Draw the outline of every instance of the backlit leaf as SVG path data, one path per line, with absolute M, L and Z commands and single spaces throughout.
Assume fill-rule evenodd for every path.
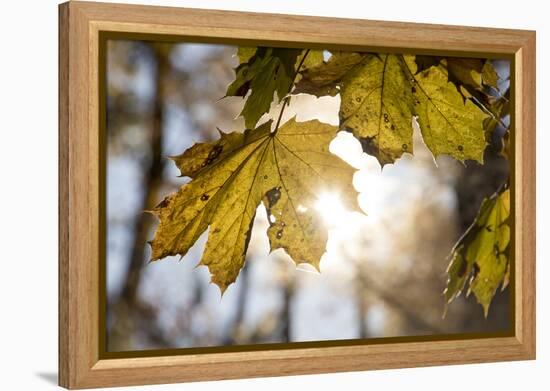
M 444 60 L 447 66 L 449 80 L 458 86 L 463 85 L 477 89 L 482 89 L 482 69 L 484 64 L 484 60 L 473 58 L 465 58 L 449 57 Z
M 482 162 L 486 144 L 483 128 L 483 122 L 487 115 L 469 99 L 464 100 L 454 84 L 450 82 L 447 70 L 442 65 L 430 66 L 420 72 L 414 56 L 404 55 L 380 54 L 341 53 L 334 55 L 326 62 L 305 72 L 294 92 L 304 92 L 319 96 L 341 94 L 340 127 L 350 131 L 361 140 L 364 150 L 378 158 L 381 164 L 392 163 L 405 152 L 412 152 L 412 118 L 416 117 L 421 129 L 424 141 L 435 157 L 445 153 L 461 161 L 470 159 Z
M 490 61 L 486 60 L 484 64 L 481 71 L 483 84 L 498 90 L 498 86 L 499 76 L 498 74 L 492 65 Z
M 305 93 L 317 96 L 318 97 L 327 95 L 332 96 L 339 94 L 339 83 L 344 75 L 364 58 L 363 54 L 352 52 L 337 52 L 332 54 L 328 62 L 322 62 L 313 67 L 304 70 L 301 74 L 301 78 L 293 91 L 294 94 Z
M 483 122 L 488 116 L 469 99 L 464 100 L 454 85 L 448 81 L 448 75 L 443 67 L 432 67 L 413 76 L 415 80 L 411 79 L 411 88 L 415 97 L 415 114 L 421 129 L 423 138 L 425 143 L 435 157 L 445 153 L 460 161 L 473 160 L 483 163 L 483 154 L 486 144 Z M 414 75 L 415 69 L 414 56 L 403 56 L 408 68 Z
M 304 72 L 309 69 L 323 63 L 324 59 L 323 50 L 303 50 L 296 60 L 295 69 L 296 70 L 300 69 L 300 71 Z
M 253 57 L 256 52 L 257 48 L 255 47 L 249 47 L 239 46 L 237 52 L 237 57 L 239 61 L 239 64 L 246 63 Z
M 508 283 L 509 273 L 509 253 L 511 229 L 510 224 L 510 191 L 506 190 L 501 193 L 484 200 L 475 221 L 455 246 L 451 255 L 451 261 L 447 270 L 448 276 L 447 287 L 444 292 L 447 305 L 460 294 L 468 283 L 468 294 L 472 292 L 483 307 L 485 316 L 487 316 L 490 304 L 500 285 L 503 290 Z
M 154 210 L 160 221 L 152 243 L 152 261 L 172 255 L 185 255 L 203 232 L 209 229 L 207 242 L 200 264 L 208 266 L 213 282 L 219 286 L 222 292 L 236 279 L 244 263 L 256 210 L 261 202 L 265 205 L 270 223 L 268 233 L 271 249 L 283 248 L 297 263 L 306 262 L 318 268 L 320 258 L 326 247 L 327 231 L 314 208 L 319 193 L 325 191 L 337 191 L 350 209 L 358 209 L 352 182 L 353 169 L 339 158 L 328 151 L 329 143 L 336 136 L 337 128 L 317 121 L 299 122 L 291 119 L 275 132 L 270 132 L 271 120 L 256 129 L 238 133 L 222 134 L 217 142 L 196 144 L 174 160 L 183 174 L 192 178 L 191 182 L 182 186 L 179 191 L 167 197 Z
M 226 96 L 239 96 L 244 97 L 251 91 L 250 95 L 247 99 L 241 114 L 245 120 L 245 124 L 248 129 L 253 129 L 262 115 L 269 111 L 275 92 L 280 100 L 289 93 L 292 86 L 295 74 L 295 61 L 302 51 L 298 49 L 260 48 L 244 63 L 241 63 L 236 69 L 236 79 L 228 87 Z M 250 49 L 239 49 L 238 58 L 245 60 L 251 53 Z
M 485 85 L 493 88 L 498 89 L 498 83 L 499 77 L 497 73 L 489 60 L 485 59 L 473 58 L 447 57 L 429 56 L 416 55 L 415 60 L 417 68 L 417 72 L 421 72 L 433 66 L 442 66 L 447 68 L 448 76 L 449 81 L 453 82 L 458 88 L 465 87 L 481 91 Z
M 362 142 L 363 147 L 366 152 L 377 157 L 381 164 L 391 163 L 401 156 L 404 152 L 412 152 L 412 118 L 414 114 L 414 105 L 413 88 L 410 81 L 411 77 L 407 69 L 402 56 L 388 55 L 366 55 L 363 60 L 351 69 L 342 80 L 341 95 L 340 120 L 341 127 L 352 131 Z

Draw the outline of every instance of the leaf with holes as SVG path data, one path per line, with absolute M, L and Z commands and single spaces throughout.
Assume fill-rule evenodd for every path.
M 435 157 L 445 153 L 461 161 L 470 159 L 482 162 L 486 144 L 483 128 L 483 122 L 488 116 L 469 99 L 464 99 L 453 83 L 450 82 L 446 68 L 442 66 L 430 66 L 419 72 L 414 56 L 404 55 L 382 54 L 340 53 L 331 57 L 328 61 L 306 71 L 294 91 L 309 93 L 319 96 L 341 94 L 340 117 L 340 128 L 348 130 L 361 140 L 364 150 L 377 158 L 382 165 L 393 162 L 405 152 L 412 152 L 412 119 L 416 117 L 421 129 L 424 141 Z
M 320 259 L 326 247 L 327 231 L 313 208 L 319 193 L 323 191 L 338 192 L 350 209 L 358 210 L 356 195 L 352 185 L 353 168 L 329 151 L 329 143 L 336 136 L 337 128 L 317 121 L 299 122 L 292 119 L 271 133 L 271 121 L 243 133 L 223 133 L 217 142 L 196 144 L 174 160 L 183 175 L 193 179 L 163 201 L 152 211 L 160 220 L 152 243 L 152 261 L 172 255 L 184 255 L 208 227 L 208 238 L 200 264 L 208 266 L 213 281 L 223 291 L 235 281 L 244 264 L 256 210 L 260 203 L 264 204 L 270 221 L 268 232 L 271 250 L 282 248 L 298 263 L 305 262 L 318 268 Z

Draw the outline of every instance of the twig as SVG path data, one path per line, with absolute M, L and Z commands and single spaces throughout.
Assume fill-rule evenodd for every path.
M 308 49 L 303 56 L 297 68 L 293 78 L 293 82 L 292 82 L 286 97 L 283 100 L 282 105 L 276 124 L 275 128 L 273 132 L 273 136 L 275 135 L 278 130 L 285 108 L 289 105 L 291 96 L 289 95 L 296 81 L 296 79 L 303 64 L 310 51 L 310 49 Z

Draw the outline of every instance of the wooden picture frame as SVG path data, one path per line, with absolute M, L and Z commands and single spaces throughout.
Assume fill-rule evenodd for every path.
M 530 359 L 535 359 L 535 32 L 529 31 L 282 15 L 82 2 L 71 2 L 59 5 L 59 384 L 70 389 L 81 388 L 182 382 L 191 381 L 303 374 Z M 158 40 L 174 41 L 186 37 L 205 42 L 245 42 L 253 44 L 327 46 L 376 51 L 496 57 L 511 59 L 512 91 L 514 103 L 511 117 L 514 157 L 512 177 L 514 216 L 514 258 L 510 288 L 513 293 L 514 315 L 514 335 L 469 339 L 448 339 L 426 338 L 410 341 L 395 339 L 355 345 L 194 354 L 149 357 L 105 358 L 101 351 L 101 320 L 100 259 L 105 256 L 100 235 L 101 213 L 105 206 L 101 194 L 105 191 L 100 176 L 106 162 L 100 151 L 102 114 L 100 104 L 100 44 L 103 33 L 121 32 L 138 37 L 154 34 Z

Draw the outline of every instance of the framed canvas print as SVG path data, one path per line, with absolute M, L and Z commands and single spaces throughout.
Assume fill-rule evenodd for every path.
M 535 358 L 535 32 L 527 31 L 79 2 L 60 4 L 60 129 L 59 380 L 65 388 L 83 388 L 528 359 Z

